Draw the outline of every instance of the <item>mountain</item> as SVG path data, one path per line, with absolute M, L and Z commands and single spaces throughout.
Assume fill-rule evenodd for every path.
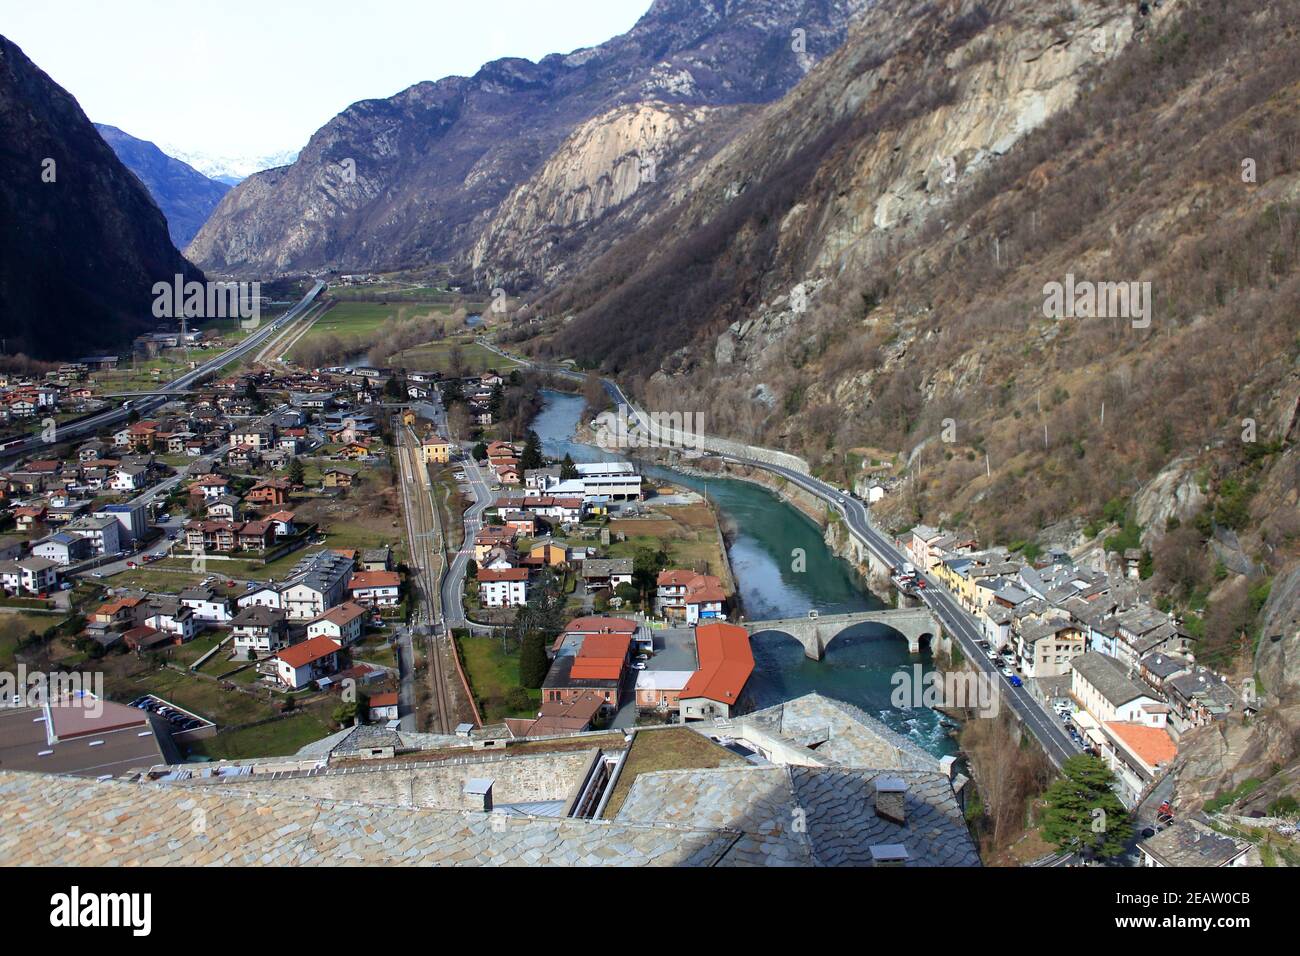
M 169 155 L 185 163 L 209 178 L 233 186 L 254 173 L 291 164 L 296 160 L 299 152 L 292 150 L 260 155 L 215 155 L 199 151 L 188 150 L 178 146 L 164 145 L 163 150 Z
M 191 240 L 230 187 L 207 177 L 185 163 L 166 154 L 153 143 L 135 138 L 115 127 L 103 124 L 94 124 L 96 128 L 113 149 L 121 161 L 139 177 L 163 212 L 168 222 L 170 236 L 177 247 L 182 248 Z
M 504 59 L 490 63 L 473 76 L 420 83 L 388 99 L 357 102 L 317 132 L 292 166 L 255 173 L 228 195 L 187 250 L 193 261 L 218 272 L 270 274 L 313 269 L 372 270 L 450 261 L 464 263 L 505 199 L 542 167 L 583 124 L 636 104 L 657 103 L 655 109 L 716 108 L 721 116 L 743 117 L 744 106 L 776 100 L 843 42 L 849 20 L 868 5 L 869 0 L 657 0 L 631 31 L 599 46 L 540 60 Z M 496 274 L 480 257 L 480 273 Z
M 42 358 L 70 358 L 117 347 L 156 324 L 151 312 L 153 284 L 181 274 L 188 280 L 204 277 L 179 254 L 169 238 L 165 218 L 139 179 L 124 166 L 78 106 L 76 100 L 38 68 L 8 39 L 0 36 L 0 306 L 7 351 Z
M 519 348 L 617 374 L 650 408 L 701 415 L 709 432 L 801 453 L 819 475 L 862 493 L 878 474 L 891 490 L 872 510 L 883 527 L 901 530 L 920 522 L 968 531 L 1031 556 L 1057 544 L 1091 565 L 1128 548 L 1142 552 L 1144 585 L 1196 638 L 1197 659 L 1268 688 L 1267 716 L 1195 754 L 1204 793 L 1268 775 L 1300 752 L 1300 378 L 1300 109 L 1299 2 L 1070 0 L 992 0 L 926 4 L 881 0 L 856 22 L 845 45 L 668 191 L 643 222 L 588 260 L 571 259 L 529 304 L 542 319 L 513 334 Z

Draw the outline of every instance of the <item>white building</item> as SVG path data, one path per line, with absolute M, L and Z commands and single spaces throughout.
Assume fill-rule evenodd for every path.
M 481 602 L 485 607 L 515 607 L 527 604 L 528 568 L 513 568 L 499 571 L 482 570 L 478 572 L 479 594 Z

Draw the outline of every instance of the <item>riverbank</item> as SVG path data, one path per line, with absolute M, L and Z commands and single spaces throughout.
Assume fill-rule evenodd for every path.
M 689 488 L 710 498 L 725 530 L 728 558 L 747 620 L 803 617 L 814 609 L 825 615 L 877 609 L 884 603 L 866 588 L 860 571 L 826 544 L 836 524 L 827 520 L 826 505 L 766 473 L 716 469 L 712 463 L 692 460 L 669 463 L 660 455 L 637 455 L 643 475 Z M 756 665 L 748 692 L 757 709 L 815 692 L 854 704 L 937 756 L 956 753 L 957 746 L 939 713 L 925 708 L 899 709 L 892 701 L 898 671 L 920 664 L 926 672 L 936 669 L 929 651 L 913 656 L 901 636 L 883 625 L 866 624 L 850 628 L 835 637 L 822 661 L 808 660 L 801 644 L 779 631 L 758 633 L 751 640 Z M 541 439 L 544 454 L 561 460 L 567 453 L 576 462 L 628 460 L 610 450 L 583 443 L 596 441 L 583 417 L 582 396 L 548 392 L 546 408 L 532 424 Z

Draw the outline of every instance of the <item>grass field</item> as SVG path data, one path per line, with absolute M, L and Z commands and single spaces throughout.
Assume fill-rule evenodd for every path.
M 471 340 L 460 339 L 430 343 L 400 353 L 392 359 L 395 365 L 411 369 L 446 372 L 450 369 L 453 350 L 459 348 L 465 373 L 469 375 L 478 375 L 490 370 L 504 372 L 517 367 L 517 362 L 507 359 Z
M 499 720 L 505 717 L 530 717 L 535 715 L 540 702 L 540 690 L 528 690 L 532 702 L 527 709 L 512 710 L 506 706 L 505 695 L 519 684 L 519 661 L 517 653 L 504 653 L 500 639 L 486 637 L 462 637 L 458 641 L 463 665 L 473 693 L 478 698 L 483 718 L 488 721 Z
M 24 639 L 32 632 L 42 633 L 62 622 L 65 618 L 56 614 L 43 614 L 6 611 L 0 612 L 0 669 L 12 670 L 15 663 L 14 652 L 19 642 Z
M 329 335 L 354 336 L 366 342 L 373 342 L 383 325 L 392 320 L 406 320 L 431 316 L 448 317 L 456 307 L 451 303 L 394 302 L 389 303 L 346 301 L 340 301 L 320 318 L 294 347 L 294 355 L 306 344 Z
M 310 712 L 303 712 L 282 719 L 253 727 L 219 733 L 213 737 L 195 744 L 190 747 L 192 754 L 219 759 L 229 759 L 291 755 L 303 746 L 327 735 L 332 731 L 326 723 Z

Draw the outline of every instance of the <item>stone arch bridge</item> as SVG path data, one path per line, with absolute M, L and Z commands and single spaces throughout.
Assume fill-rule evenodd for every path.
M 768 631 L 777 631 L 790 635 L 803 645 L 807 658 L 820 661 L 824 656 L 826 648 L 834 639 L 852 627 L 862 624 L 871 623 L 884 625 L 900 633 L 907 640 L 910 653 L 920 653 L 923 640 L 929 638 L 932 644 L 941 634 L 940 625 L 929 609 L 925 607 L 890 609 L 834 615 L 821 615 L 787 619 L 739 622 L 752 635 Z

